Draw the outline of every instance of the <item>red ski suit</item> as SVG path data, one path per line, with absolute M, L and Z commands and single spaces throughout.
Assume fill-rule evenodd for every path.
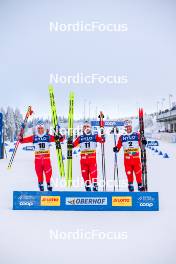
M 54 142 L 55 140 L 54 136 L 49 134 L 46 134 L 41 137 L 37 135 L 33 135 L 22 139 L 22 140 L 19 141 L 22 143 L 33 143 L 35 147 L 35 170 L 38 178 L 38 182 L 41 183 L 43 183 L 44 177 L 44 173 L 45 175 L 47 184 L 50 184 L 50 180 L 52 175 L 52 169 L 50 157 L 50 148 L 49 144 L 50 142 Z M 63 139 L 59 140 L 62 142 L 64 140 L 64 136 Z
M 142 171 L 140 155 L 140 145 L 141 147 L 140 134 L 138 133 L 130 133 L 132 134 L 122 135 L 120 136 L 117 145 L 118 150 L 119 152 L 122 146 L 124 150 L 124 163 L 126 174 L 128 179 L 128 183 L 133 183 L 133 174 L 135 174 L 137 183 L 140 184 L 142 183 Z
M 75 139 L 77 140 L 75 140 L 73 143 L 73 147 L 78 147 L 76 146 L 80 145 L 81 155 L 80 163 L 81 167 L 82 176 L 86 184 L 97 183 L 97 169 L 96 152 L 97 142 L 102 143 L 106 142 L 104 138 L 97 135 L 91 135 L 93 134 L 88 135 L 84 135 L 84 134 Z

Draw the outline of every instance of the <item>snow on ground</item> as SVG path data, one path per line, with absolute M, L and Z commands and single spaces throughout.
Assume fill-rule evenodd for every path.
M 176 183 L 175 167 L 176 165 L 176 145 L 167 143 L 160 142 L 160 149 L 170 155 L 170 159 L 165 159 L 150 150 L 147 150 L 148 158 L 148 171 L 149 191 L 159 191 L 160 203 L 160 212 L 83 212 L 39 211 L 12 211 L 12 192 L 15 190 L 37 190 L 37 182 L 34 169 L 33 158 L 33 152 L 28 152 L 24 151 L 20 148 L 16 157 L 13 169 L 9 171 L 6 168 L 9 160 L 0 160 L 0 247 L 1 251 L 0 258 L 0 263 L 4 264 L 19 263 L 17 264 L 27 263 L 59 263 L 63 264 L 68 263 L 91 263 L 141 263 L 174 264 L 176 261 L 175 244 L 176 240 L 176 231 L 175 227 L 176 215 L 175 189 Z M 50 240 L 50 230 L 56 230 L 66 232 L 73 232 L 78 230 L 84 232 L 93 230 L 97 230 L 103 232 L 127 232 L 127 239 L 111 240 L 106 239 L 104 240 Z M 113 142 L 112 135 L 110 139 L 106 144 L 106 159 L 107 177 L 113 178 L 113 165 L 114 157 L 112 152 Z M 120 178 L 122 185 L 121 190 L 126 192 L 126 179 L 123 167 L 123 156 L 121 152 L 118 157 Z M 54 147 L 51 146 L 54 181 L 57 182 L 58 176 L 56 158 Z M 79 155 L 74 155 L 74 180 L 81 177 L 79 165 Z M 101 177 L 101 163 L 100 148 L 99 146 L 97 156 Z M 55 187 L 56 191 L 64 188 Z

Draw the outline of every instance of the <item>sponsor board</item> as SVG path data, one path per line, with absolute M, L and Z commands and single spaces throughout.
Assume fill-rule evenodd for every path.
M 159 200 L 157 192 L 143 192 L 145 193 L 135 192 L 131 193 L 127 192 L 91 192 L 91 193 L 75 191 L 71 192 L 63 191 L 60 192 L 56 191 L 52 192 L 18 191 L 13 191 L 13 210 L 48 210 L 83 211 L 159 211 Z
M 112 196 L 112 206 L 132 206 L 132 197 L 130 196 Z
M 35 146 L 26 146 L 22 148 L 24 149 L 22 150 L 29 151 L 34 151 L 35 150 Z
M 147 146 L 159 146 L 159 142 L 156 140 L 154 141 L 147 141 Z
M 41 196 L 40 201 L 40 205 L 43 206 L 60 206 L 60 196 Z
M 105 127 L 109 127 L 120 126 L 124 126 L 124 122 L 122 121 L 108 121 L 110 120 L 106 121 L 105 120 L 104 125 Z M 91 126 L 94 127 L 99 127 L 99 121 L 91 121 Z

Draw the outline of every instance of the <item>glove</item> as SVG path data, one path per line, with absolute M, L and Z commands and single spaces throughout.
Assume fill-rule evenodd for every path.
M 19 135 L 18 138 L 19 142 L 22 143 L 23 141 L 23 135 Z
M 73 142 L 72 138 L 68 138 L 67 141 L 67 145 L 69 145 L 69 147 L 73 148 Z
M 64 136 L 60 134 L 55 134 L 55 139 L 60 141 L 60 140 L 64 139 Z
M 118 149 L 116 145 L 114 148 L 113 146 L 113 152 L 117 153 L 118 151 Z
M 146 138 L 143 138 L 141 141 L 142 145 L 146 146 L 147 145 L 147 141 Z
M 105 135 L 101 135 L 102 141 L 102 143 L 105 143 Z

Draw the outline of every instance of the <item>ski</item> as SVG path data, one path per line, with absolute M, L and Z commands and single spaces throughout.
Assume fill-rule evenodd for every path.
M 74 111 L 74 93 L 72 92 L 70 92 L 69 97 L 69 105 L 68 122 L 68 129 L 67 146 L 67 168 L 66 181 L 67 187 L 71 187 L 72 185 L 72 153 L 73 135 L 73 129 Z
M 106 174 L 105 159 L 105 150 L 104 143 L 101 143 L 101 147 L 102 161 L 102 168 L 103 184 L 103 191 L 106 191 Z M 104 136 L 104 115 L 102 111 L 100 111 L 100 115 L 98 116 L 99 118 L 99 124 L 100 128 L 101 136 Z
M 116 191 L 116 186 L 115 181 L 116 183 L 116 179 L 117 177 L 118 191 L 119 189 L 119 180 L 118 169 L 118 165 L 117 154 L 115 151 L 114 156 L 114 191 Z M 114 144 L 115 148 L 117 144 L 117 136 L 114 128 Z
M 18 137 L 18 139 L 15 145 L 14 151 L 12 153 L 9 163 L 7 168 L 10 169 L 11 169 L 12 165 L 14 161 L 15 156 L 17 152 L 18 147 L 20 142 L 19 139 L 21 137 L 23 137 L 27 123 L 29 116 L 31 116 L 33 112 L 32 109 L 32 108 L 33 107 L 29 106 L 26 113 L 25 117 L 22 124 L 21 123 L 21 127 Z
M 144 147 L 141 143 L 141 155 L 142 171 L 142 178 L 143 184 L 145 191 L 148 191 L 147 174 L 147 161 L 146 150 L 145 145 Z M 139 110 L 139 122 L 140 134 L 141 140 L 144 139 L 145 135 L 144 134 L 144 123 L 143 114 L 143 110 L 141 107 Z
M 57 113 L 55 100 L 54 95 L 54 89 L 52 85 L 49 85 L 50 104 L 51 106 L 52 122 L 54 133 L 55 138 L 55 142 L 57 157 L 58 165 L 61 178 L 65 176 L 64 165 L 62 151 L 60 140 L 55 137 L 60 133 L 58 125 L 58 118 Z

